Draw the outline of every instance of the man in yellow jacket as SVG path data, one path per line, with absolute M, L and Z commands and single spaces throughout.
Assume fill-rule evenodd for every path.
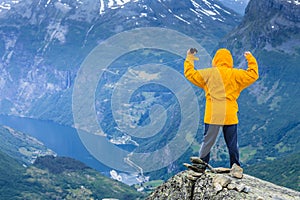
M 208 163 L 210 155 L 210 151 L 216 140 L 220 128 L 222 128 L 226 144 L 229 152 L 230 164 L 234 176 L 241 179 L 243 170 L 240 166 L 238 146 L 237 142 L 238 106 L 237 100 L 242 90 L 244 89 L 253 83 L 259 78 L 257 62 L 253 55 L 248 51 L 244 53 L 244 55 L 248 63 L 248 69 L 246 70 L 233 68 L 233 59 L 229 50 L 222 48 L 217 51 L 212 61 L 212 67 L 198 70 L 194 69 L 194 61 L 198 60 L 192 48 L 188 50 L 186 59 L 184 63 L 184 75 L 188 80 L 205 91 L 206 101 L 205 115 L 204 118 L 205 128 L 203 142 L 199 154 L 200 159 Z

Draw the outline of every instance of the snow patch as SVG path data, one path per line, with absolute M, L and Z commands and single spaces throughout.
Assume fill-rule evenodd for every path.
M 210 7 L 211 5 L 211 3 L 210 2 L 206 0 L 202 0 L 206 5 Z
M 0 4 L 0 9 L 10 10 L 11 9 L 11 5 L 7 3 L 3 2 Z
M 215 7 L 230 15 L 232 14 L 228 11 L 222 8 L 218 5 L 216 4 L 214 4 L 214 8 Z
M 188 24 L 192 24 L 186 20 L 182 18 L 177 15 L 174 14 L 175 17 L 180 20 Z
M 300 1 L 298 0 L 289 0 L 286 2 L 291 3 L 292 3 L 296 5 L 300 5 Z
M 165 16 L 167 15 L 162 14 L 158 14 L 163 18 L 167 17 Z
M 200 6 L 196 1 L 192 0 L 191 1 L 192 3 L 195 8 L 200 8 Z
M 123 6 L 127 3 L 131 2 L 132 0 L 113 0 L 109 0 L 108 5 L 107 3 L 108 8 L 113 9 L 115 9 Z M 133 1 L 133 2 L 137 2 L 139 0 L 133 0 Z
M 72 9 L 68 4 L 59 2 L 55 2 L 55 4 L 54 4 L 56 8 L 64 13 L 66 13 L 70 11 Z
M 105 13 L 105 7 L 104 0 L 100 0 L 100 7 L 99 14 L 101 15 Z
M 147 17 L 147 13 L 142 13 L 141 12 L 140 17 Z
M 210 10 L 203 9 L 199 11 L 208 16 L 215 16 L 216 14 L 216 13 Z
M 202 18 L 202 15 L 195 10 L 191 8 L 190 7 L 190 11 L 191 11 L 197 15 L 197 17 Z
M 46 8 L 51 2 L 51 0 L 48 0 L 45 6 Z

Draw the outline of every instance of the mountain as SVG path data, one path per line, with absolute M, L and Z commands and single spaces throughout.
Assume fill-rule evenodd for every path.
M 298 56 L 298 51 L 297 53 L 299 38 L 299 7 L 300 3 L 297 1 L 285 1 L 273 0 L 261 1 L 251 0 L 247 6 L 245 15 L 240 25 L 225 38 L 227 45 L 233 49 L 235 53 L 239 50 L 247 49 L 273 51 L 281 51 L 290 55 Z
M 263 1 L 255 0 L 251 0 L 248 5 L 243 19 L 240 25 L 234 30 L 226 36 L 220 44 L 220 47 L 226 47 L 231 49 L 235 58 L 237 67 L 243 67 L 246 65 L 243 58 L 242 52 L 250 49 L 257 59 L 259 65 L 260 77 L 258 81 L 243 92 L 239 100 L 240 104 L 240 133 L 239 143 L 241 154 L 243 164 L 248 165 L 249 173 L 254 172 L 256 168 L 265 170 L 264 174 L 269 174 L 267 180 L 275 180 L 275 175 L 268 172 L 276 162 L 280 163 L 289 160 L 290 165 L 281 165 L 291 178 L 294 174 L 294 169 L 289 169 L 290 166 L 297 165 L 300 161 L 297 155 L 300 151 L 299 118 L 299 103 L 300 95 L 298 78 L 300 57 L 300 5 L 298 1 L 289 1 L 269 0 Z M 291 182 L 287 187 L 298 188 L 297 184 Z M 225 145 L 218 142 L 219 149 L 225 148 Z
M 0 126 L 0 150 L 16 160 L 20 163 L 25 165 L 31 165 L 35 160 L 38 156 L 52 155 L 56 155 L 56 153 L 52 151 L 52 150 L 48 148 L 41 142 L 36 139 L 25 134 L 17 131 L 9 127 L 5 126 Z
M 244 92 L 240 98 L 240 115 L 239 142 L 242 163 L 249 171 L 259 165 L 264 166 L 275 164 L 268 161 L 292 160 L 289 156 L 299 154 L 299 102 L 298 68 L 299 58 L 299 1 L 260 0 L 251 0 L 247 7 L 242 22 L 241 16 L 214 0 L 166 1 L 161 0 L 101 1 L 34 0 L 10 1 L 1 1 L 0 24 L 0 74 L 0 109 L 2 113 L 51 120 L 68 125 L 74 125 L 72 115 L 72 95 L 75 79 L 81 64 L 93 48 L 118 34 L 135 28 L 150 27 L 168 28 L 183 33 L 199 42 L 209 53 L 213 53 L 217 45 L 228 47 L 233 53 L 237 68 L 245 65 L 242 54 L 246 50 L 251 50 L 258 60 L 260 68 L 260 80 Z M 121 57 L 103 73 L 96 92 L 95 106 L 98 122 L 102 127 L 110 143 L 126 150 L 139 149 L 135 152 L 151 152 L 160 148 L 169 142 L 180 127 L 181 114 L 179 101 L 173 91 L 161 85 L 150 84 L 139 88 L 130 99 L 130 104 L 124 104 L 129 109 L 119 110 L 125 122 L 134 126 L 146 126 L 150 124 L 153 105 L 160 104 L 167 112 L 168 120 L 161 133 L 147 139 L 127 136 L 123 134 L 114 118 L 111 99 L 120 79 L 125 74 L 144 79 L 154 78 L 158 75 L 154 72 L 148 73 L 134 69 L 136 66 L 151 63 L 167 64 L 182 74 L 183 59 L 159 50 L 154 52 L 142 48 Z M 195 142 L 179 160 L 150 176 L 157 178 L 167 178 L 175 172 L 182 170 L 180 167 L 183 160 L 187 159 L 186 155 L 197 154 L 202 136 L 202 127 L 199 127 Z M 221 137 L 213 150 L 212 164 L 223 166 L 227 164 L 227 156 L 226 147 Z M 200 111 L 203 111 L 203 94 L 199 90 L 195 92 L 199 98 Z M 176 78 L 169 76 L 169 80 L 176 86 L 180 85 Z M 160 155 L 157 161 L 166 161 L 164 157 Z M 294 181 L 289 187 L 297 188 Z M 190 103 L 188 98 L 183 104 Z M 164 153 L 172 152 L 169 148 Z M 166 34 L 166 39 L 172 36 Z M 218 43 L 225 36 L 224 41 Z
M 1 199 L 75 199 L 86 199 L 88 198 L 99 199 L 112 197 L 120 199 L 142 199 L 144 194 L 137 192 L 135 188 L 129 186 L 106 177 L 99 172 L 76 160 L 71 158 L 58 156 L 41 142 L 34 138 L 5 126 L 0 126 L 0 185 Z
M 0 16 L 0 56 L 2 60 L 0 64 L 0 91 L 2 95 L 0 99 L 0 109 L 3 114 L 7 114 L 54 121 L 65 125 L 74 126 L 72 108 L 72 98 L 74 86 L 81 64 L 94 48 L 108 40 L 130 30 L 147 27 L 156 27 L 165 30 L 173 30 L 178 31 L 195 40 L 204 47 L 207 52 L 211 52 L 222 38 L 240 22 L 241 16 L 214 0 L 204 1 L 197 0 L 181 1 L 142 0 L 138 1 L 94 1 L 26 0 L 20 1 L 6 1 L 2 4 Z M 105 139 L 112 145 L 131 151 L 140 147 L 139 151 L 151 151 L 164 145 L 172 138 L 179 126 L 180 118 L 178 101 L 171 91 L 165 87 L 150 84 L 137 91 L 132 98 L 131 104 L 123 104 L 133 106 L 133 111 L 130 116 L 124 116 L 124 121 L 135 125 L 146 126 L 151 120 L 149 116 L 151 107 L 156 104 L 162 104 L 168 112 L 168 121 L 161 134 L 147 140 L 132 138 L 120 131 L 111 108 L 111 99 L 119 80 L 126 72 L 135 73 L 130 68 L 149 63 L 167 64 L 181 74 L 183 58 L 174 54 L 160 50 L 153 50 L 141 47 L 140 50 L 134 51 L 122 56 L 111 65 L 103 74 L 96 90 L 95 107 L 98 121 L 106 135 Z M 179 41 L 173 40 L 177 51 L 182 51 L 184 55 L 187 47 L 176 46 Z M 169 38 L 171 36 L 162 34 L 163 37 Z M 116 163 L 125 163 L 123 159 Z M 86 96 L 85 92 L 78 96 Z M 141 72 L 142 77 L 145 72 Z M 111 152 L 106 150 L 101 152 Z M 169 79 L 176 82 L 177 80 Z
M 225 6 L 229 8 L 242 15 L 244 15 L 245 11 L 245 9 L 249 1 L 250 0 L 219 0 L 219 2 L 220 2 Z
M 0 186 L 1 198 L 9 200 L 10 199 L 101 199 L 106 198 L 129 199 L 143 199 L 144 195 L 138 192 L 133 188 L 119 182 L 106 178 L 98 172 L 75 160 L 70 158 L 49 156 L 39 157 L 33 165 L 26 168 L 22 167 L 19 163 L 4 153 L 0 152 L 0 181 L 1 179 Z
M 240 18 L 237 14 L 229 12 L 226 8 L 214 1 L 165 1 L 156 0 L 124 1 L 81 1 L 33 0 L 12 1 L 7 0 L 1 3 L 0 22 L 0 32 L 1 38 L 0 43 L 1 71 L 0 92 L 5 95 L 1 96 L 0 103 L 1 113 L 26 116 L 42 119 L 53 120 L 60 123 L 73 125 L 71 102 L 72 89 L 77 72 L 83 60 L 94 47 L 111 36 L 126 30 L 142 27 L 163 27 L 177 30 L 197 39 L 208 51 L 212 51 L 221 37 L 238 24 Z
M 244 170 L 246 171 L 250 174 L 255 175 L 255 177 L 270 181 L 270 182 L 275 183 L 279 185 L 291 188 L 295 190 L 300 191 L 300 185 L 298 184 L 300 181 L 300 174 L 299 170 L 300 164 L 299 159 L 300 161 L 300 155 L 298 152 L 289 155 L 272 160 L 267 160 L 248 167 Z
M 226 174 L 217 174 L 209 173 L 197 174 L 193 176 L 191 171 L 184 171 L 172 177 L 165 183 L 158 187 L 147 199 L 148 200 L 176 199 L 188 200 L 191 199 L 207 199 L 222 200 L 233 199 L 237 200 L 268 199 L 286 199 L 295 200 L 300 198 L 300 193 L 287 188 L 281 187 L 254 177 L 244 174 L 243 179 L 235 179 Z

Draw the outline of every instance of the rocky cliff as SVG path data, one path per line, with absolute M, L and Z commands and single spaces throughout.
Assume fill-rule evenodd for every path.
M 199 174 L 189 171 L 184 171 L 171 178 L 165 183 L 157 188 L 146 200 L 163 200 L 167 199 L 174 200 L 200 200 L 204 199 L 225 200 L 229 199 L 240 200 L 266 200 L 270 199 L 277 200 L 300 199 L 300 193 L 262 180 L 245 174 L 242 179 L 236 179 L 231 177 L 227 174 L 216 174 L 208 172 Z
M 240 25 L 223 40 L 226 45 L 238 53 L 241 49 L 262 50 L 262 49 L 269 50 L 280 50 L 287 53 L 294 53 L 299 46 L 300 36 L 300 5 L 299 1 L 291 0 L 284 1 L 282 0 L 267 0 L 263 1 L 257 0 L 251 0 L 248 5 L 245 11 L 245 15 Z

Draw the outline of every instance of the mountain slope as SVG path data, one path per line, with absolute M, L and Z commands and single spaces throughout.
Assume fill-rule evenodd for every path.
M 300 11 L 299 7 L 300 3 L 297 1 L 292 2 L 288 1 L 271 0 L 263 1 L 251 0 L 247 6 L 245 15 L 240 25 L 223 40 L 227 40 L 227 44 L 236 51 L 244 49 L 273 51 L 274 50 L 285 53 L 291 54 L 296 53 L 296 57 L 299 40 L 300 19 L 299 18 Z
M 262 154 L 272 157 L 276 154 L 283 155 L 290 153 L 300 151 L 298 131 L 299 121 L 299 105 L 298 100 L 300 99 L 299 84 L 297 75 L 300 71 L 298 64 L 300 60 L 300 51 L 299 47 L 300 41 L 300 13 L 299 4 L 275 0 L 261 1 L 252 0 L 250 1 L 243 21 L 236 30 L 227 36 L 222 44 L 233 50 L 234 54 L 242 56 L 241 52 L 247 50 L 251 50 L 257 58 L 260 68 L 260 77 L 259 81 L 249 88 L 248 92 L 241 97 L 241 116 L 244 121 L 242 126 L 246 126 L 243 132 L 248 135 L 253 135 L 251 143 L 258 147 L 258 153 L 266 147 L 270 150 Z M 246 135 L 243 135 L 243 140 L 240 142 L 244 145 L 250 145 L 245 139 Z M 241 65 L 245 64 L 238 61 Z
M 250 0 L 219 0 L 223 5 L 229 8 L 230 8 L 236 12 L 242 15 L 244 15 L 245 11 L 245 9 L 249 1 Z
M 0 65 L 1 69 L 0 92 L 5 95 L 1 96 L 0 103 L 1 111 L 6 114 L 22 115 L 51 120 L 70 125 L 72 124 L 71 97 L 73 83 L 78 69 L 83 60 L 94 47 L 112 35 L 123 31 L 141 27 L 163 27 L 177 30 L 197 39 L 208 51 L 212 51 L 220 38 L 237 25 L 240 19 L 235 13 L 230 12 L 223 6 L 213 0 L 207 1 L 162 1 L 158 0 L 152 1 L 148 0 L 132 1 L 77 1 L 40 0 L 30 1 L 26 0 L 18 1 L 12 1 L 6 0 L 3 4 L 0 14 L 0 57 L 2 61 Z
M 53 151 L 49 149 L 42 143 L 35 138 L 29 136 L 25 134 L 12 129 L 12 128 L 5 126 L 0 126 L 0 150 L 21 163 L 27 165 L 32 164 L 38 156 L 53 155 L 57 155 Z
M 25 168 L 22 167 L 19 162 L 18 162 L 10 157 L 6 154 L 1 151 L 0 152 L 0 188 L 1 198 L 6 199 L 12 199 L 12 197 L 14 197 L 18 196 L 18 189 L 20 189 L 19 185 L 18 184 L 22 179 L 21 174 L 25 172 Z
M 75 160 L 69 158 L 48 156 L 38 158 L 36 163 L 28 168 L 24 168 L 12 158 L 1 152 L 0 153 L 0 166 L 7 166 L 5 167 L 0 167 L 0 172 L 1 188 L 0 186 L 1 197 L 5 199 L 85 199 L 98 199 L 107 198 L 130 199 L 143 199 L 143 194 L 139 193 L 133 188 L 119 182 L 106 178 L 94 170 Z M 7 170 L 8 165 L 10 170 Z M 58 171 L 54 169 L 60 169 Z
M 249 174 L 255 176 L 258 178 L 269 181 L 273 183 L 294 189 L 295 190 L 300 191 L 300 170 L 299 172 L 300 164 L 300 153 L 296 151 L 296 153 L 286 156 L 273 160 L 268 160 L 248 167 L 244 170 Z
M 298 1 L 289 1 L 269 0 L 265 1 L 251 0 L 248 5 L 245 15 L 240 25 L 222 40 L 220 47 L 226 47 L 232 50 L 235 60 L 236 66 L 245 68 L 246 63 L 244 61 L 242 52 L 249 50 L 254 54 L 257 59 L 259 65 L 260 77 L 258 81 L 243 92 L 239 99 L 240 111 L 239 144 L 241 153 L 241 159 L 244 165 L 252 172 L 256 171 L 256 166 L 262 164 L 263 168 L 257 167 L 262 170 L 261 174 L 268 174 L 268 180 L 276 180 L 271 178 L 278 171 L 269 171 L 273 166 L 274 162 L 280 162 L 284 160 L 289 160 L 291 165 L 299 164 L 299 157 L 295 156 L 300 150 L 299 120 L 300 98 L 298 75 L 300 72 L 299 64 L 300 60 L 300 5 Z M 294 174 L 292 169 L 287 166 L 283 166 L 287 176 L 292 178 Z M 299 187 L 293 182 L 289 182 L 284 186 L 295 188 Z M 221 150 L 227 147 L 219 140 L 218 145 Z M 220 156 L 225 153 L 219 151 Z

